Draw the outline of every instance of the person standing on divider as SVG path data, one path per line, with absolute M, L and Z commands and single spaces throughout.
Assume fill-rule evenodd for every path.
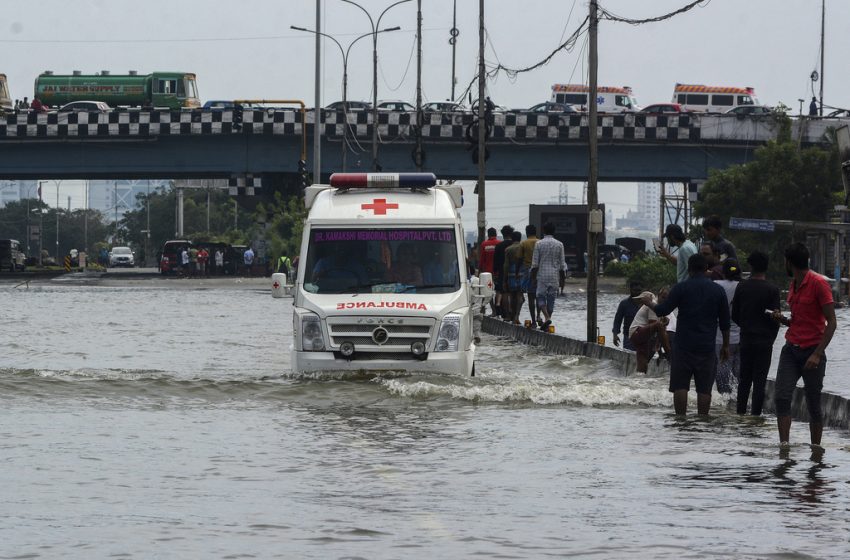
M 494 267 L 494 261 L 495 249 L 499 242 L 496 228 L 490 227 L 487 231 L 488 238 L 482 243 L 479 249 L 478 268 L 478 273 L 489 273 L 494 276 L 493 280 L 495 283 Z M 491 315 L 495 315 L 496 311 L 495 298 L 491 298 L 489 303 L 491 308 Z M 482 305 L 482 314 L 485 308 Z
M 768 255 L 760 251 L 754 251 L 746 258 L 751 270 L 750 278 L 740 283 L 735 291 L 732 303 L 731 318 L 740 328 L 740 378 L 737 394 L 737 414 L 746 414 L 749 394 L 752 386 L 751 416 L 760 416 L 762 412 L 766 382 L 771 362 L 773 345 L 778 333 L 779 325 L 772 318 L 772 312 L 780 309 L 780 293 L 778 287 L 767 281 L 766 277 L 769 261 Z
M 803 243 L 794 243 L 785 249 L 786 272 L 791 278 L 787 300 L 792 315 L 787 319 L 778 310 L 773 312 L 773 319 L 789 327 L 785 336 L 786 342 L 781 351 L 777 372 L 774 396 L 780 447 L 789 448 L 791 421 L 791 402 L 798 379 L 803 378 L 809 417 L 810 437 L 812 448 L 817 451 L 821 450 L 822 425 L 821 394 L 827 361 L 825 351 L 831 340 L 836 329 L 836 320 L 832 291 L 824 278 L 809 269 L 809 250 Z
M 716 385 L 718 392 L 722 394 L 731 394 L 739 381 L 740 373 L 740 355 L 739 351 L 740 339 L 740 330 L 737 324 L 732 323 L 729 330 L 728 351 L 728 359 L 721 359 L 720 352 L 723 342 L 723 336 L 719 329 L 717 330 L 716 341 L 717 366 Z M 722 268 L 723 279 L 713 281 L 724 289 L 730 308 L 731 317 L 731 303 L 740 281 L 740 269 L 736 259 L 729 258 L 723 261 Z
M 538 309 L 543 313 L 544 321 L 540 328 L 546 332 L 550 328 L 555 299 L 558 294 L 560 280 L 566 273 L 566 268 L 563 243 L 553 237 L 556 229 L 554 222 L 546 222 L 543 227 L 544 238 L 535 244 L 532 259 L 532 281 L 537 283 L 536 297 Z
M 532 328 L 537 328 L 541 321 L 539 320 L 540 314 L 536 304 L 536 284 L 532 281 L 531 269 L 534 247 L 539 240 L 537 236 L 537 229 L 535 225 L 531 224 L 526 226 L 526 240 L 521 242 L 523 263 L 522 274 L 522 290 L 528 298 L 528 305 L 531 316 L 531 324 Z
M 693 378 L 697 394 L 698 415 L 708 415 L 711 403 L 711 393 L 716 371 L 715 334 L 719 325 L 723 338 L 720 354 L 721 359 L 728 358 L 729 331 L 730 327 L 729 305 L 724 290 L 705 276 L 707 264 L 703 256 L 695 253 L 688 260 L 689 279 L 673 286 L 666 300 L 656 305 L 651 296 L 642 296 L 642 303 L 653 309 L 659 317 L 669 315 L 674 309 L 678 309 L 676 333 L 672 355 L 669 390 L 673 393 L 675 413 L 683 416 L 687 411 L 687 404 L 691 378 Z
M 507 247 L 513 244 L 512 234 L 514 229 L 510 225 L 506 225 L 501 228 L 502 241 L 497 244 L 494 251 L 493 270 L 493 279 L 496 292 L 495 298 L 496 314 L 503 318 L 508 318 L 507 305 L 507 300 L 508 296 L 503 273 L 505 254 Z
M 641 306 L 637 299 L 643 291 L 643 288 L 639 282 L 631 282 L 629 287 L 630 291 L 630 296 L 620 301 L 615 316 L 613 326 L 613 345 L 618 348 L 620 344 L 620 335 L 623 334 L 623 349 L 635 351 L 630 339 L 630 327 L 637 313 Z
M 688 264 L 689 258 L 693 255 L 697 253 L 697 249 L 693 242 L 687 239 L 681 227 L 675 224 L 668 224 L 665 231 L 665 236 L 669 245 L 678 248 L 677 252 L 674 254 L 667 249 L 660 245 L 656 245 L 656 250 L 669 261 L 677 266 L 677 282 L 683 282 L 689 279 Z
M 507 302 L 508 314 L 504 319 L 518 326 L 519 322 L 519 314 L 521 310 L 523 302 L 522 277 L 523 256 L 522 255 L 522 235 L 520 231 L 513 231 L 512 236 L 513 244 L 508 247 L 505 251 L 505 262 L 503 268 L 503 276 L 506 289 L 505 297 L 503 297 L 503 307 Z

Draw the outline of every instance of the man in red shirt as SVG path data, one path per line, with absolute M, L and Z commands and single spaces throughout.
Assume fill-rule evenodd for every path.
M 790 318 L 785 318 L 780 311 L 773 311 L 774 319 L 789 327 L 785 335 L 786 343 L 781 351 L 776 379 L 775 404 L 781 449 L 788 449 L 791 423 L 791 401 L 797 383 L 801 376 L 804 382 L 809 419 L 812 450 L 821 451 L 822 422 L 821 395 L 826 364 L 825 350 L 831 340 L 836 329 L 836 319 L 831 289 L 823 277 L 809 270 L 809 250 L 801 243 L 794 243 L 785 249 L 786 270 L 791 279 L 787 300 L 791 313 Z
M 481 245 L 479 249 L 478 268 L 478 273 L 486 272 L 492 274 L 494 273 L 494 264 L 495 248 L 500 242 L 497 236 L 497 230 L 492 227 L 487 230 L 487 239 Z M 495 315 L 495 307 L 491 299 L 491 312 Z M 482 314 L 484 309 L 482 306 Z

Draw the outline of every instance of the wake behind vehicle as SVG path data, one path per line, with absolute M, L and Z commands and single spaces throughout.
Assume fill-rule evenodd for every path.
M 336 173 L 330 177 L 330 185 L 313 185 L 305 190 L 305 204 L 308 210 L 294 295 L 292 368 L 295 372 L 338 371 L 411 371 L 474 375 L 473 299 L 488 288 L 469 280 L 466 273 L 466 250 L 459 210 L 462 204 L 462 193 L 459 185 L 438 186 L 432 173 L 372 174 Z
M 47 106 L 60 106 L 77 101 L 101 101 L 113 108 L 121 107 L 168 108 L 176 110 L 201 107 L 197 91 L 195 74 L 182 72 L 156 72 L 142 76 L 133 70 L 126 74 L 112 74 L 107 71 L 89 75 L 76 71 L 69 75 L 61 75 L 48 71 L 41 74 L 36 78 L 34 88 L 34 98 L 38 98 Z

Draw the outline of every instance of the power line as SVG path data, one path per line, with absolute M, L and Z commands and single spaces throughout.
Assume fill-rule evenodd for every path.
M 659 16 L 643 19 L 635 19 L 622 17 L 612 13 L 600 5 L 598 8 L 600 14 L 599 19 L 606 19 L 612 21 L 636 25 L 659 22 L 669 19 L 677 15 L 684 13 L 705 2 L 706 6 L 710 0 L 696 0 L 672 12 Z

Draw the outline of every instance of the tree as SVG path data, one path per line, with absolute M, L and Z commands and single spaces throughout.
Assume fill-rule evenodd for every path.
M 776 220 L 823 221 L 828 211 L 839 201 L 842 191 L 838 151 L 834 146 L 829 149 L 812 147 L 801 150 L 791 139 L 788 117 L 776 114 L 780 124 L 778 138 L 757 149 L 754 161 L 720 170 L 712 171 L 700 194 L 700 199 L 694 206 L 695 215 L 702 218 L 715 214 L 727 222 L 730 217 L 741 217 Z M 769 234 L 727 229 L 723 232 L 739 249 L 739 259 L 757 248 L 771 255 L 771 276 L 784 273 L 783 249 L 791 240 L 791 232 L 779 231 Z

